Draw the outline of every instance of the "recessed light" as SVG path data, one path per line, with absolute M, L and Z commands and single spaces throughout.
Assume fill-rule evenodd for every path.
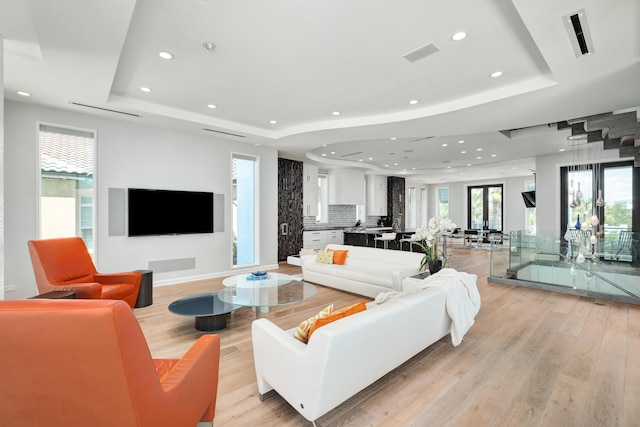
M 465 154 L 468 152 L 466 151 L 461 151 L 461 154 Z
M 330 154 L 334 155 L 337 153 L 335 151 L 331 151 Z
M 460 140 L 459 139 L 458 144 L 462 144 L 466 141 L 463 140 Z
M 325 157 L 328 155 L 326 153 L 322 153 L 322 156 Z
M 564 152 L 565 150 L 565 148 L 561 148 L 560 147 L 559 152 Z
M 451 38 L 455 41 L 459 41 L 462 40 L 467 37 L 467 33 L 463 32 L 457 32 L 459 33 L 455 33 Z
M 497 155 L 496 154 L 492 154 L 491 157 L 496 157 Z
M 215 49 L 215 45 L 213 43 L 209 42 L 203 42 L 202 45 L 204 49 L 208 51 L 212 51 Z
M 398 166 L 398 163 L 394 163 L 394 166 Z
M 484 149 L 480 148 L 477 148 L 476 151 L 481 151 Z
M 31 95 L 31 93 L 24 91 L 17 91 L 16 93 L 21 96 L 28 97 L 32 96 Z
M 373 157 L 369 157 L 368 160 L 373 160 Z
M 482 156 L 477 156 L 476 159 L 482 159 Z
M 334 111 L 333 113 L 332 111 L 332 115 L 337 116 L 338 116 L 342 113 L 338 111 Z
M 362 162 L 363 162 L 363 159 L 360 159 L 357 161 Z
M 492 73 L 491 72 L 490 77 L 495 78 L 502 76 L 502 71 L 497 71 Z
M 415 100 L 411 100 L 410 99 L 409 104 L 414 105 L 418 103 L 418 100 L 417 100 L 413 99 Z
M 451 169 L 451 166 L 447 166 L 447 169 Z
M 441 144 L 442 147 L 446 147 L 449 145 L 446 143 Z
M 277 124 L 277 121 L 276 120 L 272 120 L 271 119 L 270 124 Z
M 385 164 L 384 167 L 389 167 L 389 165 L 387 164 Z
M 515 170 L 518 168 L 516 167 L 511 168 L 514 170 Z
M 394 137 L 389 138 L 392 140 L 396 140 L 398 138 Z
M 171 53 L 167 51 L 161 51 L 159 52 L 158 53 L 159 57 L 166 60 L 169 60 L 174 58 L 174 55 Z
M 142 92 L 149 93 L 153 90 L 152 89 L 147 87 L 140 87 L 140 89 Z
M 468 167 L 472 165 L 470 164 L 469 162 L 467 165 Z
M 218 107 L 214 104 L 209 104 L 206 106 L 210 109 L 215 109 Z

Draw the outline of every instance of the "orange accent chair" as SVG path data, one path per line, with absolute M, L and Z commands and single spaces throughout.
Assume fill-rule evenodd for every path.
M 63 299 L 0 300 L 0 365 L 2 369 L 0 384 L 0 426 L 19 426 L 112 427 L 116 426 L 195 427 L 200 422 L 212 424 L 215 413 L 219 372 L 220 340 L 218 335 L 209 334 L 200 337 L 180 359 L 153 359 L 134 312 L 122 301 Z
M 39 293 L 46 293 L 52 291 L 75 291 L 77 299 L 116 299 L 126 301 L 130 307 L 134 307 L 139 293 L 142 276 L 140 272 L 131 272 L 107 274 L 101 274 L 97 272 L 84 241 L 80 237 L 28 240 L 28 246 Z

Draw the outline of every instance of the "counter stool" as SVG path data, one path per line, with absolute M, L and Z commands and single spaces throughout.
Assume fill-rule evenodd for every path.
M 382 241 L 383 243 L 383 247 L 384 249 L 388 249 L 388 242 L 392 240 L 395 240 L 396 238 L 397 233 L 383 233 L 379 235 L 377 235 L 374 239 L 375 246 L 377 249 L 377 241 Z
M 399 240 L 400 244 L 400 250 L 403 250 L 403 243 L 409 243 L 409 249 L 411 253 L 413 250 L 413 246 L 412 242 L 414 241 L 413 236 L 415 235 L 411 234 L 403 234 L 401 239 Z

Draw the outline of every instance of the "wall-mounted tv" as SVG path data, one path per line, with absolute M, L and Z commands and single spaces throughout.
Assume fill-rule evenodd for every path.
M 128 188 L 128 236 L 169 235 L 188 234 L 213 233 L 213 223 L 214 197 L 213 192 L 183 191 L 152 189 Z
M 528 208 L 535 208 L 536 206 L 535 191 L 526 191 L 528 192 L 523 192 L 522 195 L 525 205 Z

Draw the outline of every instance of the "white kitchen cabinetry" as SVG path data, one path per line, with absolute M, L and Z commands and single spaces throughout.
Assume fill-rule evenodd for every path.
M 303 165 L 303 216 L 318 216 L 318 166 L 305 163 Z
M 307 231 L 303 232 L 303 248 L 321 250 L 325 249 L 326 245 L 330 243 L 343 244 L 343 230 L 317 230 L 315 231 Z
M 365 184 L 363 171 L 353 169 L 341 168 L 330 170 L 329 177 L 329 205 L 364 205 L 365 194 L 364 185 Z
M 380 175 L 367 175 L 367 215 L 372 216 L 387 216 L 387 177 Z

